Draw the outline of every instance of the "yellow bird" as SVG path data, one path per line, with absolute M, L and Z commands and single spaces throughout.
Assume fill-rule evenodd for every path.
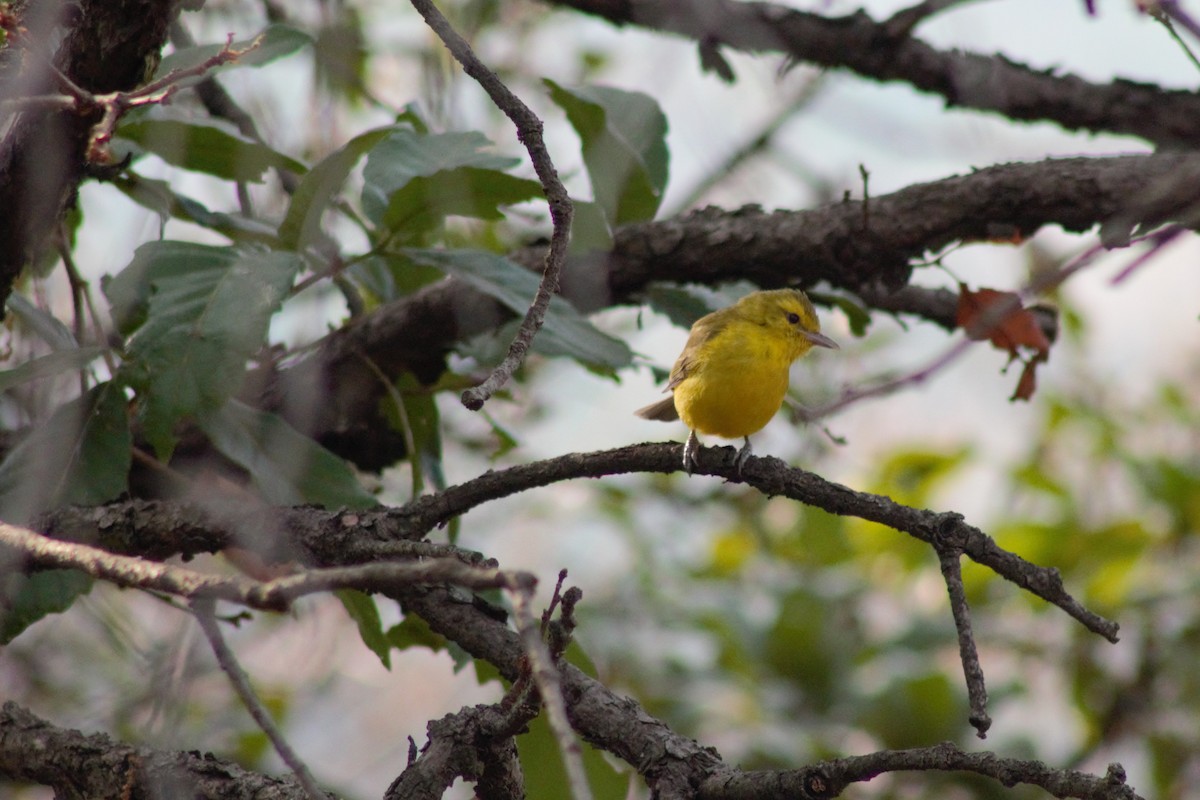
M 837 349 L 837 343 L 820 333 L 819 321 L 811 301 L 797 288 L 753 292 L 730 306 L 704 316 L 695 322 L 683 351 L 675 363 L 666 388 L 673 396 L 635 411 L 636 415 L 649 420 L 670 421 L 681 419 L 691 431 L 683 452 L 683 467 L 690 475 L 697 464 L 698 432 L 729 439 L 744 438 L 744 444 L 737 454 L 735 465 L 738 473 L 751 453 L 749 436 L 763 428 L 779 410 L 788 387 L 790 364 L 815 346 Z

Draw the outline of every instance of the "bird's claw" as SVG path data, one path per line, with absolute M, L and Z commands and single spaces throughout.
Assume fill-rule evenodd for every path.
M 744 446 L 740 448 L 735 457 L 734 465 L 735 473 L 740 477 L 744 466 L 753 452 L 748 436 L 744 438 Z
M 691 431 L 683 449 L 683 467 L 686 473 L 690 476 L 698 466 L 697 454 L 701 446 L 694 431 Z

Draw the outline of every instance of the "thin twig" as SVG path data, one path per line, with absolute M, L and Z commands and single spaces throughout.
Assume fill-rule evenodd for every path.
M 65 226 L 61 229 L 59 246 L 60 254 L 71 287 L 76 325 L 76 339 L 82 343 L 82 331 L 83 321 L 80 306 L 80 300 L 86 308 L 91 323 L 92 335 L 97 345 L 103 347 L 102 355 L 110 375 L 115 375 L 117 370 L 112 351 L 106 346 L 107 340 L 90 289 L 90 284 L 82 276 L 75 263 L 72 251 L 67 245 Z
M 896 38 L 908 36 L 916 26 L 927 20 L 936 14 L 953 6 L 973 0 L 924 0 L 915 5 L 899 11 L 882 23 L 891 37 Z
M 1146 264 L 1153 257 L 1159 254 L 1161 250 L 1174 241 L 1182 234 L 1189 232 L 1187 228 L 1179 225 L 1172 225 L 1148 235 L 1144 240 L 1152 242 L 1152 247 L 1134 259 L 1110 280 L 1112 285 L 1117 285 L 1128 279 L 1132 274 Z
M 262 41 L 261 35 L 243 49 L 232 48 L 233 35 L 230 34 L 224 47 L 217 53 L 202 62 L 191 67 L 172 70 L 165 75 L 133 91 L 94 95 L 77 86 L 64 74 L 55 70 L 60 83 L 67 92 L 76 97 L 78 110 L 101 109 L 103 113 L 100 121 L 93 127 L 86 152 L 87 160 L 91 163 L 108 163 L 108 146 L 113 136 L 117 122 L 124 113 L 132 108 L 148 105 L 160 104 L 168 100 L 180 87 L 180 82 L 187 78 L 201 76 L 220 66 L 233 61 L 259 47 Z
M 258 726 L 268 737 L 280 757 L 291 769 L 311 800 L 326 800 L 327 796 L 318 786 L 307 766 L 287 742 L 253 689 L 246 674 L 225 641 L 214 616 L 214 602 L 210 599 L 197 599 L 192 601 L 191 608 L 196 619 L 209 642 L 220 667 L 229 679 L 239 697 Z
M 980 739 L 984 739 L 992 721 L 987 712 L 988 696 L 983 672 L 973 634 L 970 613 L 961 572 L 961 551 L 938 541 L 934 546 L 939 559 L 939 564 L 948 592 L 950 605 L 958 637 L 960 660 L 963 667 L 970 707 L 969 722 L 975 728 Z
M 1180 45 L 1184 48 L 1187 55 L 1194 64 L 1200 66 L 1195 55 L 1191 50 L 1176 33 L 1170 23 L 1172 20 L 1178 23 L 1191 33 L 1195 38 L 1200 39 L 1200 24 L 1185 10 L 1181 8 L 1177 0 L 1159 0 L 1157 10 L 1149 12 L 1164 23 Z
M 903 388 L 923 383 L 962 356 L 981 339 L 965 338 L 954 343 L 945 351 L 917 370 L 873 385 L 847 388 L 837 399 L 821 407 L 806 410 L 801 416 L 808 423 L 831 415 L 864 399 L 889 395 Z M 986 340 L 986 334 L 998 326 L 1012 313 L 1020 309 L 1023 303 L 1033 297 L 1061 284 L 1074 274 L 1091 265 L 1109 249 L 1102 243 L 1098 243 L 1088 248 L 1059 269 L 1037 276 L 1012 296 L 1001 300 L 988 307 L 971 326 L 971 334 Z M 1173 239 L 1178 232 L 1157 231 L 1130 243 L 1151 242 L 1151 253 L 1157 252 L 1165 244 Z M 1135 266 L 1143 262 L 1142 257 L 1118 276 L 1122 277 Z
M 884 751 L 821 762 L 799 770 L 783 771 L 732 771 L 713 775 L 698 787 L 695 796 L 698 800 L 778 800 L 799 797 L 839 797 L 851 783 L 870 781 L 881 774 L 906 771 L 962 772 L 984 776 L 1010 787 L 1018 783 L 1041 787 L 1053 797 L 1098 800 L 1141 800 L 1140 796 L 1127 784 L 1123 768 L 1118 764 L 1111 764 L 1106 775 L 1098 776 L 1071 770 L 1052 769 L 1040 761 L 1002 758 L 991 752 L 965 752 L 952 743 L 945 742 L 929 747 Z
M 383 591 L 414 584 L 451 583 L 479 591 L 521 585 L 533 578 L 528 573 L 502 571 L 492 566 L 474 566 L 452 557 L 413 562 L 389 562 L 312 569 L 267 581 L 257 581 L 243 576 L 223 576 L 201 573 L 181 566 L 118 555 L 84 544 L 57 540 L 18 526 L 0 522 L 0 544 L 18 552 L 28 564 L 44 569 L 57 568 L 77 569 L 92 577 L 108 581 L 120 586 L 162 592 L 188 599 L 222 599 L 261 610 L 286 611 L 297 598 L 314 593 L 350 588 L 366 591 Z
M 530 608 L 534 588 L 527 584 L 512 587 L 513 607 L 519 636 L 529 660 L 531 674 L 540 694 L 550 728 L 561 752 L 571 795 L 576 800 L 591 800 L 592 796 L 583 766 L 580 746 L 568 719 L 562 690 L 560 673 L 542 636 L 538 622 Z
M 565 262 L 570 236 L 573 207 L 567 192 L 559 178 L 542 137 L 543 122 L 506 85 L 477 58 L 470 46 L 455 30 L 430 0 L 411 0 L 412 4 L 463 67 L 464 71 L 478 82 L 495 104 L 515 125 L 519 140 L 525 145 L 547 198 L 553 228 L 550 244 L 545 260 L 541 281 L 532 303 L 503 360 L 481 384 L 463 392 L 462 401 L 467 408 L 478 411 L 491 395 L 507 382 L 523 362 L 535 336 L 540 329 L 552 298 L 558 292 L 560 275 Z

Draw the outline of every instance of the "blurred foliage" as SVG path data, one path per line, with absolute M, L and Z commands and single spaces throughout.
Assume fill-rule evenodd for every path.
M 162 224 L 102 285 L 116 333 L 88 341 L 83 318 L 59 320 L 32 290 L 9 302 L 15 357 L 0 375 L 8 427 L 46 423 L 0 462 L 0 514 L 16 520 L 58 503 L 96 504 L 124 496 L 138 423 L 158 459 L 169 460 L 183 423 L 195 423 L 271 502 L 366 507 L 379 501 L 350 466 L 276 417 L 235 400 L 249 369 L 284 344 L 277 328 L 296 324 L 296 355 L 327 328 L 306 303 L 370 310 L 453 275 L 522 313 L 534 291 L 535 276 L 502 255 L 549 230 L 538 184 L 498 111 L 471 105 L 469 85 L 423 26 L 392 30 L 394 9 L 334 3 L 271 5 L 265 19 L 237 3 L 204 11 L 209 31 L 260 29 L 260 45 L 218 73 L 257 113 L 266 142 L 207 114 L 186 92 L 164 107 L 128 115 L 115 133 L 114 161 L 131 160 L 102 196 L 147 207 Z M 744 768 L 784 768 L 854 752 L 954 741 L 975 749 L 953 628 L 936 559 L 926 545 L 889 529 L 724 485 L 647 476 L 588 484 L 587 517 L 620 533 L 631 562 L 605 598 L 584 600 L 573 661 Z M 951 507 L 968 471 L 984 469 L 994 511 L 974 522 L 1023 558 L 1060 569 L 1068 588 L 1090 607 L 1121 620 L 1126 639 L 1115 649 L 1036 599 L 968 562 L 964 573 L 997 723 L 986 745 L 1004 753 L 1098 772 L 1117 758 L 1150 765 L 1144 796 L 1185 800 L 1200 771 L 1200 569 L 1200 377 L 1199 373 L 1137 393 L 1084 379 L 1037 397 L 1040 418 L 1016 460 L 998 465 L 972 446 L 910 446 L 877 459 L 854 485 L 918 507 Z M 187 633 L 187 618 L 156 600 L 92 587 L 73 573 L 44 573 L 31 580 L 5 575 L 2 671 L 6 690 L 39 711 L 161 747 L 212 749 L 256 769 L 271 764 L 266 744 Z M 599 37 L 572 42 L 555 77 L 536 75 L 526 61 L 539 42 L 563 40 L 556 13 L 493 0 L 440 3 L 466 37 L 495 52 L 495 70 L 579 148 L 568 155 L 592 192 L 578 199 L 573 246 L 602 250 L 616 226 L 658 214 L 668 178 L 667 118 L 648 94 L 593 85 L 615 61 Z M 482 414 L 464 425 L 439 412 L 438 396 L 455 394 L 504 353 L 506 330 L 458 345 L 451 372 L 424 386 L 411 375 L 395 376 L 383 405 L 387 421 L 405 437 L 410 458 L 386 490 L 402 500 L 445 487 L 451 455 L 489 461 L 521 454 L 522 430 L 503 415 Z M 355 592 L 343 592 L 338 621 L 357 630 L 374 666 L 432 652 L 494 690 L 498 676 L 416 618 Z M 555 302 L 535 349 L 610 378 L 634 364 L 630 348 L 564 303 Z M 963 776 L 891 775 L 854 790 L 875 798 L 1032 798 L 1043 793 Z M 306 686 L 267 682 L 267 705 L 286 723 L 296 723 L 300 705 L 348 676 L 305 641 Z M 518 740 L 532 798 L 564 797 L 558 756 L 540 719 Z M 729 300 L 731 291 L 654 285 L 646 303 L 681 326 Z M 499 399 L 533 419 L 561 398 L 530 379 L 545 362 L 535 359 Z M 588 773 L 598 798 L 625 798 L 630 772 L 587 749 Z M 271 649 L 280 631 L 321 615 L 307 606 L 294 618 L 256 615 L 245 638 Z M 840 309 L 855 336 L 877 333 L 872 315 L 850 296 L 813 293 L 823 304 Z M 210 43 L 165 56 L 159 74 L 210 58 L 221 46 Z M 1064 335 L 1077 342 L 1088 321 L 1064 305 Z M 69 247 L 93 210 L 82 202 L 65 230 Z M 377 756 L 398 765 L 399 737 Z M 295 90 L 300 65 L 309 67 L 313 84 Z M 61 378 L 57 391 L 33 392 L 31 384 Z M 284 98 L 268 112 L 257 105 L 272 92 Z
M 989 468 L 993 510 L 988 519 L 968 520 L 1029 561 L 1060 568 L 1067 588 L 1087 606 L 1122 622 L 1123 642 L 1111 646 L 1042 601 L 966 561 L 964 571 L 995 720 L 987 745 L 1015 757 L 1046 758 L 1044 748 L 1069 755 L 1058 762 L 1097 773 L 1116 759 L 1152 764 L 1154 786 L 1137 786 L 1146 797 L 1188 798 L 1191 774 L 1200 768 L 1200 681 L 1193 666 L 1200 657 L 1200 607 L 1195 602 L 1200 562 L 1200 409 L 1185 400 L 1200 391 L 1200 369 L 1137 400 L 1080 380 L 1076 391 L 1060 392 L 1047 402 L 1024 454 L 1002 468 L 970 450 L 902 449 L 877 464 L 860 485 L 911 505 L 941 507 L 970 469 Z M 724 521 L 705 537 L 689 536 L 691 569 L 682 575 L 668 542 L 683 533 L 670 522 L 657 526 L 647 542 L 645 518 L 670 501 L 634 492 L 608 496 L 607 510 L 635 541 L 639 569 L 612 610 L 588 606 L 585 630 L 607 632 L 590 649 L 604 679 L 623 686 L 678 728 L 705 741 L 716 739 L 723 756 L 750 768 L 781 768 L 858 749 L 914 747 L 951 739 L 968 750 L 979 747 L 967 722 L 967 703 L 954 631 L 936 557 L 925 544 L 881 526 L 726 487 L 705 496 L 680 525 L 708 516 Z M 870 797 L 946 796 L 951 797 L 1042 797 L 1039 789 L 1006 790 L 971 778 L 892 776 L 871 789 Z M 642 625 L 658 632 L 663 647 L 632 656 L 620 640 L 632 608 L 636 604 Z

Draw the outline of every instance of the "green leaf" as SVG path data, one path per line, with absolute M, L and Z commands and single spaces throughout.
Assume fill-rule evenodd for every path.
M 14 369 L 0 371 L 0 393 L 13 387 L 33 380 L 84 368 L 105 352 L 105 348 L 97 347 L 85 347 L 58 351 L 31 360 Z
M 57 318 L 43 309 L 37 307 L 22 295 L 13 293 L 9 295 L 6 305 L 9 311 L 27 328 L 55 350 L 67 350 L 77 348 L 79 344 L 69 329 Z
M 598 203 L 573 200 L 573 215 L 569 250 L 572 254 L 591 253 L 607 253 L 612 249 L 613 243 L 612 232 L 605 211 Z
M 447 640 L 432 630 L 424 619 L 414 614 L 407 614 L 401 622 L 389 628 L 386 634 L 388 640 L 392 646 L 401 651 L 415 647 L 425 647 L 434 652 L 445 650 L 447 646 Z
M 186 417 L 219 408 L 240 387 L 247 359 L 262 347 L 271 317 L 279 307 L 303 261 L 297 255 L 245 248 L 217 247 L 174 241 L 151 242 L 137 249 L 133 261 L 118 275 L 101 283 L 110 301 L 114 320 L 122 334 L 134 333 L 118 376 L 138 392 L 140 416 L 144 432 L 161 459 L 168 459 L 175 443 L 174 426 Z
M 186 169 L 240 182 L 262 182 L 264 173 L 271 168 L 283 169 L 302 174 L 307 170 L 303 164 L 243 134 L 232 124 L 220 119 L 192 119 L 170 110 L 157 109 L 152 113 L 129 120 L 118 127 L 117 136 L 135 143 L 141 148 L 157 155 L 168 163 Z
M 444 278 L 444 273 L 435 268 L 417 264 L 402 255 L 384 252 L 357 260 L 346 272 L 375 303 L 382 304 L 410 294 L 421 288 Z
M 464 281 L 498 300 L 521 315 L 525 313 L 537 290 L 539 280 L 537 275 L 502 257 L 479 251 L 457 250 L 428 250 L 406 249 L 405 253 L 416 262 L 434 266 Z M 543 328 L 535 340 L 535 347 L 548 354 L 572 357 L 595 369 L 609 371 L 631 364 L 632 353 L 625 343 L 599 331 L 564 300 L 556 296 L 550 304 Z
M 255 484 L 270 503 L 281 505 L 315 504 L 330 508 L 366 509 L 377 505 L 377 500 L 363 488 L 346 462 L 292 427 L 276 415 L 252 408 L 236 400 L 230 400 L 218 411 L 200 416 L 199 425 L 220 452 L 247 470 Z
M 688 287 L 656 283 L 649 286 L 645 292 L 645 296 L 649 305 L 657 312 L 666 315 L 674 325 L 687 329 L 699 319 L 715 309 L 709 299 L 711 295 L 703 295 Z
M 198 201 L 175 192 L 169 182 L 145 177 L 132 172 L 127 172 L 113 180 L 113 184 L 132 201 L 158 214 L 162 223 L 171 218 L 186 221 L 217 232 L 235 242 L 255 242 L 272 245 L 277 243 L 278 237 L 275 228 L 260 221 L 239 215 L 212 211 Z
M 334 93 L 341 93 L 352 99 L 362 96 L 369 96 L 365 88 L 369 49 L 363 27 L 361 14 L 356 7 L 338 3 L 323 14 L 324 22 L 317 30 L 317 39 L 314 48 L 314 65 L 318 81 Z
M 782 598 L 776 619 L 770 629 L 764 650 L 764 663 L 779 676 L 788 680 L 805 693 L 806 699 L 822 712 L 826 712 L 837 704 L 848 690 L 843 679 L 857 648 L 858 637 L 854 629 L 836 615 L 836 602 L 804 588 L 797 588 Z
M 367 647 L 378 656 L 384 667 L 390 671 L 390 652 L 392 645 L 388 635 L 384 632 L 379 612 L 373 597 L 361 591 L 349 589 L 340 589 L 334 593 L 358 628 L 360 636 Z
M 0 645 L 7 645 L 28 627 L 49 614 L 62 612 L 68 609 L 78 597 L 89 592 L 94 582 L 90 576 L 76 570 L 49 570 L 27 575 L 11 571 L 0 578 Z
M 399 241 L 409 241 L 440 224 L 445 217 L 453 215 L 495 220 L 503 217 L 500 207 L 543 196 L 542 187 L 538 182 L 509 175 L 504 171 L 520 162 L 516 159 L 499 156 L 487 150 L 492 145 L 481 133 L 473 132 L 426 135 L 408 130 L 397 130 L 372 150 L 364 170 L 363 209 L 372 222 L 398 235 Z
M 437 490 L 445 489 L 446 485 L 442 463 L 442 445 L 440 431 L 440 418 L 433 393 L 409 373 L 404 373 L 394 385 L 401 406 L 397 408 L 395 402 L 389 402 L 385 410 L 388 421 L 394 428 L 404 433 L 406 442 L 412 445 L 408 457 L 412 470 L 412 497 L 416 497 L 424 492 L 426 477 Z
M 77 399 L 63 405 L 43 424 L 21 441 L 0 464 L 0 518 L 16 522 L 26 520 L 42 510 L 67 504 L 94 505 L 112 500 L 125 492 L 131 459 L 132 441 L 128 423 L 127 401 L 121 388 L 110 382 L 99 385 Z
M 852 334 L 856 337 L 864 337 L 872 321 L 872 317 L 868 309 L 857 300 L 847 296 L 809 291 L 809 297 L 815 302 L 836 306 L 846 315 Z
M 245 50 L 257 41 L 258 46 L 231 62 L 200 76 L 185 78 L 178 82 L 182 87 L 197 84 L 216 71 L 222 71 L 236 67 L 259 66 L 291 54 L 313 43 L 312 37 L 303 31 L 283 24 L 272 24 L 253 38 L 236 41 L 232 45 L 232 50 Z M 162 58 L 154 77 L 161 78 L 173 70 L 187 69 L 198 66 L 219 53 L 226 46 L 222 44 L 207 44 L 184 48 Z
M 543 79 L 550 90 L 551 99 L 565 111 L 583 146 L 583 157 L 591 182 L 595 199 L 604 209 L 612 226 L 652 219 L 659 207 L 668 178 L 669 155 L 666 144 L 667 120 L 656 103 L 649 95 L 603 87 L 580 87 L 568 89 L 549 79 Z
M 962 692 L 944 675 L 937 671 L 913 677 L 898 677 L 867 704 L 863 708 L 861 723 L 884 743 L 885 747 L 896 749 L 934 744 L 938 742 L 958 740 L 966 728 L 965 699 Z
M 528 732 L 516 738 L 518 753 L 524 775 L 527 796 L 533 798 L 550 798 L 566 796 L 563 789 L 568 783 L 561 751 L 543 712 L 528 724 Z M 587 744 L 580 744 L 580 752 L 590 789 L 595 800 L 622 800 L 629 794 L 629 774 L 619 770 L 598 750 Z
M 302 251 L 319 237 L 321 220 L 332 199 L 363 155 L 398 128 L 390 126 L 368 131 L 355 137 L 342 147 L 324 158 L 309 171 L 300 182 L 292 196 L 287 213 L 279 229 L 279 236 L 284 247 Z
M 538 182 L 512 176 L 502 172 L 466 167 L 429 177 L 416 177 L 390 196 L 386 210 L 376 222 L 399 242 L 409 242 L 440 225 L 447 216 L 459 216 L 490 220 L 504 218 L 499 206 L 511 205 L 541 196 L 542 188 Z

